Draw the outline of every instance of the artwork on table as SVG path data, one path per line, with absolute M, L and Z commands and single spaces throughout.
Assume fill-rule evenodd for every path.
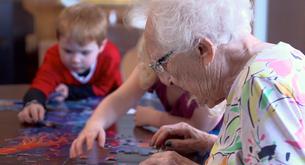
M 128 156 L 133 155 L 134 162 L 144 160 L 149 155 L 157 151 L 149 147 L 149 139 L 139 140 L 131 136 L 126 136 L 117 132 L 115 125 L 106 131 L 107 136 L 106 141 L 105 148 L 96 148 L 95 153 L 85 155 L 77 159 L 69 159 L 69 151 L 71 143 L 82 129 L 95 108 L 101 100 L 100 98 L 89 98 L 89 99 L 78 101 L 71 101 L 63 103 L 48 103 L 47 106 L 48 111 L 44 121 L 39 123 L 34 126 L 24 126 L 19 131 L 19 136 L 11 138 L 5 139 L 4 143 L 0 145 L 0 159 L 2 163 L 5 158 L 14 158 L 26 164 L 38 164 L 52 159 L 52 161 L 57 160 L 59 164 L 78 164 L 87 163 L 92 164 L 107 163 L 114 164 L 128 162 Z M 22 102 L 19 100 L 0 100 L 0 110 L 11 110 L 16 111 L 22 109 Z

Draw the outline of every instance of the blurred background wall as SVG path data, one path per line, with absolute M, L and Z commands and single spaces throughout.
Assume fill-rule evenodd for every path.
M 122 20 L 132 0 L 0 0 L 0 84 L 30 83 L 35 74 L 40 63 L 47 48 L 56 42 L 55 31 L 56 18 L 65 5 L 70 5 L 82 1 L 88 1 L 98 4 L 107 12 L 110 24 L 108 37 L 119 46 L 123 58 L 125 54 L 133 54 L 131 59 L 128 56 L 129 61 L 124 61 L 124 66 L 134 65 L 135 61 L 134 48 L 138 40 L 142 33 L 142 30 L 137 28 L 125 27 Z M 299 49 L 305 52 L 305 0 L 253 0 L 255 4 L 255 9 L 254 34 L 264 41 L 268 41 L 276 43 L 280 41 L 287 42 Z
M 33 18 L 30 13 L 25 10 L 20 1 L 16 0 L 0 0 L 0 84 L 9 83 L 21 83 L 25 81 L 29 81 L 32 76 L 30 72 L 33 72 L 33 65 L 38 62 L 35 58 L 33 59 L 32 54 L 26 52 L 26 39 L 27 35 L 34 32 L 34 22 Z

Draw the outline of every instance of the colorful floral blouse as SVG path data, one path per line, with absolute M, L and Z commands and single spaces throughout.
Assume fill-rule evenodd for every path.
M 278 165 L 281 164 L 298 165 L 305 164 L 305 130 L 304 126 L 305 118 L 305 55 L 285 43 L 280 43 L 259 53 L 249 61 L 237 78 L 231 88 L 230 93 L 227 99 L 227 105 L 223 125 L 220 131 L 219 138 L 212 148 L 211 153 L 206 163 L 210 165 L 226 164 L 235 165 L 245 164 L 249 165 L 262 164 Z

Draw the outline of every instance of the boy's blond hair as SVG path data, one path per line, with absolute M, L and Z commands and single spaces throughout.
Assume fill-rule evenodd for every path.
M 82 3 L 69 7 L 63 10 L 59 16 L 57 27 L 57 38 L 60 39 L 60 37 L 66 37 L 76 42 L 81 45 L 84 45 L 92 41 L 96 41 L 98 45 L 101 45 L 103 41 L 106 37 L 107 25 L 107 20 L 106 15 L 99 6 L 93 4 L 87 3 Z

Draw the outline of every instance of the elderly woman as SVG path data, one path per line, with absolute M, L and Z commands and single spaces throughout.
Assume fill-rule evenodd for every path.
M 207 113 L 208 106 L 198 106 L 198 103 L 189 94 L 189 93 L 176 86 L 167 84 L 165 84 L 170 82 L 160 82 L 158 78 L 152 69 L 146 65 L 145 65 L 150 58 L 145 54 L 140 56 L 139 57 L 139 61 L 137 65 L 126 82 L 122 84 L 119 88 L 112 93 L 103 100 L 96 109 L 93 114 L 87 122 L 85 127 L 73 142 L 70 149 L 70 157 L 75 157 L 84 154 L 83 145 L 87 144 L 88 150 L 92 149 L 94 141 L 97 140 L 98 144 L 102 147 L 104 146 L 106 138 L 105 130 L 109 128 L 114 123 L 119 120 L 120 117 L 127 112 L 129 108 L 133 107 L 138 104 L 138 102 L 145 92 L 150 91 L 154 91 L 160 100 L 165 109 L 165 113 L 152 107 L 136 106 L 135 123 L 138 126 L 144 126 L 148 125 L 158 127 L 168 124 L 172 124 L 182 122 L 188 123 L 194 127 L 203 131 L 219 131 L 219 126 L 217 125 L 222 117 L 224 107 L 226 102 L 225 101 L 214 107 L 211 113 Z M 143 54 L 143 40 L 141 39 L 137 47 L 138 47 L 139 54 Z M 219 111 L 219 113 L 213 113 L 215 111 Z
M 145 48 L 151 59 L 150 65 L 163 81 L 168 81 L 187 90 L 196 96 L 200 104 L 207 104 L 210 108 L 227 98 L 227 103 L 222 127 L 218 138 L 207 134 L 182 123 L 174 125 L 163 126 L 153 137 L 152 144 L 157 147 L 186 152 L 211 150 L 210 155 L 206 163 L 214 165 L 219 164 L 305 164 L 305 135 L 304 131 L 305 109 L 305 56 L 300 52 L 286 43 L 281 42 L 276 44 L 266 43 L 259 40 L 252 35 L 250 23 L 252 16 L 251 3 L 246 0 L 155 0 L 144 2 L 148 5 L 141 5 L 145 10 L 134 10 L 138 11 L 146 11 L 148 18 L 145 31 Z M 167 151 L 155 154 L 141 164 L 192 164 L 193 162 L 173 151 Z

